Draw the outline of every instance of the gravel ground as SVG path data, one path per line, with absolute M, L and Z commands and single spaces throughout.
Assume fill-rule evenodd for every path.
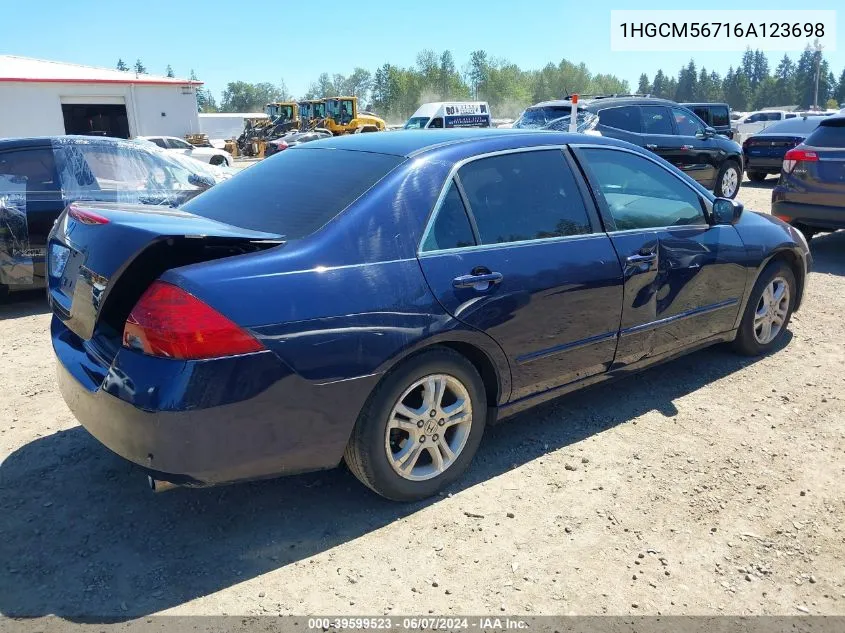
M 415 505 L 396 505 L 370 494 L 345 469 L 219 489 L 150 494 L 139 471 L 108 452 L 77 425 L 56 390 L 45 308 L 40 294 L 0 307 L 0 382 L 3 386 L 0 438 L 0 614 L 13 615 L 109 616 L 127 618 L 161 612 L 185 614 L 572 614 L 845 614 L 845 500 L 844 353 L 845 323 L 845 232 L 818 237 L 812 245 L 816 261 L 804 307 L 792 320 L 789 344 L 769 357 L 749 360 L 715 347 L 643 373 L 638 378 L 595 388 L 548 404 L 490 430 L 466 479 L 448 495 Z M 773 178 L 761 185 L 746 183 L 739 196 L 749 208 L 768 210 Z

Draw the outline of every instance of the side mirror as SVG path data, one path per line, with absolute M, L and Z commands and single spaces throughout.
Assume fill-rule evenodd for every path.
M 714 128 L 707 126 L 703 131 L 699 131 L 696 136 L 701 139 L 707 139 L 715 137 L 716 132 Z
M 188 183 L 199 188 L 206 189 L 212 187 L 215 183 L 211 177 L 194 173 L 189 176 Z
M 712 206 L 713 224 L 718 225 L 733 225 L 738 222 L 744 209 L 743 204 L 734 200 L 727 198 L 716 198 Z

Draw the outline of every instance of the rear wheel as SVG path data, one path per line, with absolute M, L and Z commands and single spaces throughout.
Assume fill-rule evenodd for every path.
M 747 174 L 750 180 L 754 182 L 762 182 L 766 179 L 767 175 L 765 172 L 749 171 Z
M 215 155 L 210 159 L 210 163 L 211 165 L 218 166 L 226 164 L 226 160 L 223 156 Z
M 728 160 L 723 163 L 717 175 L 714 192 L 718 197 L 733 198 L 738 194 L 741 178 L 741 172 L 737 163 L 732 160 Z
M 347 465 L 359 480 L 382 496 L 399 501 L 412 501 L 431 496 L 460 477 L 469 465 L 482 438 L 486 420 L 486 401 L 483 383 L 477 371 L 463 356 L 449 349 L 432 349 L 412 358 L 386 376 L 370 397 L 359 417 L 344 455 Z
M 796 297 L 796 281 L 791 268 L 784 262 L 777 261 L 769 264 L 759 277 L 752 291 L 735 340 L 733 344 L 735 349 L 742 354 L 754 356 L 767 353 L 777 346 L 785 334 L 793 310 Z

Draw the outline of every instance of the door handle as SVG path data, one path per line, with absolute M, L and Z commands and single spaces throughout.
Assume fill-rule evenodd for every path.
M 683 145 L 682 144 L 681 149 L 685 151 L 690 151 L 694 149 L 694 146 L 692 145 Z
M 645 144 L 645 148 L 649 150 L 656 150 L 658 146 L 655 144 Z
M 496 272 L 491 272 L 474 275 L 473 274 L 460 276 L 453 279 L 452 284 L 454 288 L 474 288 L 478 290 L 486 290 L 486 287 L 479 287 L 485 284 L 492 285 L 500 283 L 503 279 L 503 274 Z
M 640 253 L 626 257 L 627 263 L 631 264 L 635 264 L 649 263 L 654 262 L 657 258 L 657 253 Z

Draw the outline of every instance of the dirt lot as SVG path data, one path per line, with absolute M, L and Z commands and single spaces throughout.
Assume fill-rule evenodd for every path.
M 464 483 L 447 496 L 407 507 L 378 499 L 343 470 L 219 489 L 150 494 L 140 473 L 104 449 L 77 425 L 56 391 L 46 312 L 40 294 L 0 308 L 0 382 L 3 386 L 0 437 L 0 614 L 134 617 L 164 611 L 183 614 L 594 614 L 845 614 L 845 371 L 845 234 L 818 237 L 813 246 L 816 263 L 804 308 L 793 318 L 789 345 L 769 357 L 749 361 L 717 347 L 649 371 L 637 378 L 575 394 L 491 429 Z M 739 193 L 748 207 L 767 210 L 772 180 Z

